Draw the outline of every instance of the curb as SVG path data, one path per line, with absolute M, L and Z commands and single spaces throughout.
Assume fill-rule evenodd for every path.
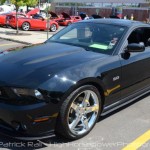
M 32 45 L 33 43 L 26 42 L 18 40 L 15 40 L 13 39 L 0 37 L 0 39 L 6 40 L 19 43 L 28 45 Z

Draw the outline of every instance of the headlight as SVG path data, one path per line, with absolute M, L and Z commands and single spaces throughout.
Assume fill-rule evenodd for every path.
M 14 93 L 18 96 L 21 97 L 28 96 L 33 97 L 38 99 L 42 99 L 41 100 L 45 98 L 43 97 L 42 93 L 38 90 L 29 89 L 17 88 L 11 88 Z

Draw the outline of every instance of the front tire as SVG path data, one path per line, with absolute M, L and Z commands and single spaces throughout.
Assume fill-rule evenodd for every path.
M 56 134 L 72 140 L 75 140 L 83 137 L 89 133 L 95 125 L 100 114 L 101 110 L 101 98 L 99 92 L 96 87 L 95 87 L 91 85 L 86 85 L 78 88 L 70 94 L 67 98 L 63 103 L 61 107 L 60 112 L 56 125 Z
M 22 29 L 25 31 L 28 31 L 30 28 L 30 24 L 28 22 L 24 22 L 22 25 Z

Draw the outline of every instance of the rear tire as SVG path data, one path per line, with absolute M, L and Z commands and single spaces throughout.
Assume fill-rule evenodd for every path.
M 68 26 L 72 24 L 72 22 L 68 22 L 67 26 L 68 24 Z
M 56 32 L 57 28 L 57 25 L 56 24 L 52 24 L 50 27 L 50 31 L 55 32 Z
M 99 117 L 101 110 L 101 98 L 99 92 L 96 87 L 95 87 L 91 85 L 86 85 L 78 88 L 69 95 L 64 101 L 61 107 L 60 111 L 56 125 L 56 135 L 62 136 L 68 139 L 75 140 L 76 140 L 83 137 L 89 133 L 92 130 L 96 123 Z
M 24 22 L 22 25 L 22 29 L 25 31 L 28 31 L 30 28 L 30 24 L 28 22 Z

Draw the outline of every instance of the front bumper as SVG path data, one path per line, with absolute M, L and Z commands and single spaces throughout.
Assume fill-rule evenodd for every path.
M 0 131 L 1 133 L 14 138 L 25 140 L 34 140 L 46 138 L 50 137 L 55 136 L 54 133 L 55 125 L 58 114 L 58 111 L 57 104 L 43 102 L 38 104 L 23 106 L 18 106 L 10 105 L 2 103 L 0 105 Z M 43 118 L 48 118 L 44 120 Z
M 19 134 L 18 132 L 7 130 L 9 129 L 5 129 L 7 128 L 1 125 L 0 126 L 0 133 L 5 136 L 13 138 L 20 140 L 28 140 L 26 141 L 34 140 L 38 140 L 43 139 L 50 138 L 55 136 L 55 134 L 54 130 L 52 130 L 46 133 L 39 135 L 33 135 Z

